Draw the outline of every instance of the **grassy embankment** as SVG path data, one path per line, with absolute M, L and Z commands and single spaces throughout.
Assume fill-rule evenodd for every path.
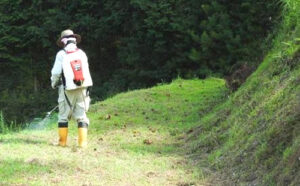
M 199 119 L 227 97 L 227 91 L 224 81 L 219 79 L 197 80 L 179 80 L 169 85 L 163 85 L 148 89 L 121 94 L 92 106 L 89 114 L 91 123 L 88 148 L 84 150 L 76 147 L 77 130 L 74 122 L 70 127 L 69 143 L 67 148 L 56 147 L 57 133 L 55 119 L 50 121 L 50 125 L 42 130 L 27 130 L 16 133 L 10 133 L 0 136 L 0 184 L 21 184 L 40 185 L 44 184 L 63 185 L 172 185 L 198 184 L 205 182 L 203 172 L 193 165 L 193 161 L 185 157 L 185 149 L 181 148 L 181 143 L 185 133 L 198 124 Z
M 273 42 L 274 46 L 256 71 L 238 91 L 231 95 L 229 100 L 228 100 L 201 119 L 198 127 L 193 134 L 189 135 L 187 143 L 191 150 L 190 153 L 195 155 L 195 159 L 199 160 L 204 159 L 209 161 L 199 161 L 199 166 L 211 167 L 213 171 L 222 172 L 222 182 L 229 185 L 234 184 L 267 185 L 300 185 L 300 50 L 300 1 L 292 0 L 284 0 L 283 22 L 278 32 L 277 36 Z

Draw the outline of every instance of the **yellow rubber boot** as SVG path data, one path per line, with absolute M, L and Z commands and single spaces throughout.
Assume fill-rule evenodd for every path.
M 84 122 L 78 122 L 78 143 L 79 147 L 86 147 L 87 145 L 87 136 L 88 128 L 88 124 Z
M 68 128 L 59 128 L 59 146 L 65 147 L 67 142 Z
M 88 129 L 86 128 L 78 128 L 78 143 L 79 147 L 86 147 L 87 145 L 87 133 Z

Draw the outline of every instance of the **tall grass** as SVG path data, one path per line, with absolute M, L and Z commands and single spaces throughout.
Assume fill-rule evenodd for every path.
M 15 122 L 13 122 L 7 123 L 5 120 L 5 116 L 4 118 L 3 113 L 4 112 L 0 111 L 0 134 L 5 134 L 11 132 L 17 132 L 23 129 L 22 126 L 23 125 L 19 125 Z
M 6 133 L 10 130 L 9 129 L 5 123 L 4 118 L 2 111 L 0 113 L 0 133 Z
M 283 21 L 282 26 L 283 30 L 281 34 L 286 34 L 290 36 L 295 36 L 294 39 L 294 40 L 298 38 L 299 40 L 300 34 L 300 1 L 298 0 L 281 0 L 283 3 Z
M 295 26 L 299 27 L 299 24 L 297 24 L 300 20 L 300 10 L 299 12 L 300 5 L 300 1 L 296 0 L 280 0 L 283 2 L 284 8 L 283 14 L 284 20 L 284 24 L 287 26 Z
M 265 58 L 263 62 L 258 68 L 251 76 L 256 76 L 268 67 L 271 62 L 277 59 L 284 58 L 293 58 L 293 56 L 299 52 L 300 48 L 300 0 L 279 0 L 282 4 L 282 21 L 279 26 L 278 31 L 276 31 L 276 36 L 272 42 L 272 48 L 269 52 Z

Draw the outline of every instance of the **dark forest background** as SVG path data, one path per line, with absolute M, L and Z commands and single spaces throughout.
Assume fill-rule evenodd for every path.
M 50 88 L 50 73 L 56 54 L 59 49 L 56 42 L 62 30 L 69 28 L 82 36 L 82 42 L 78 45 L 87 53 L 94 84 L 92 95 L 94 101 L 101 100 L 120 92 L 140 88 L 149 87 L 162 82 L 169 82 L 176 77 L 187 78 L 214 76 L 222 77 L 229 76 L 242 65 L 246 64 L 251 67 L 255 67 L 260 60 L 272 39 L 270 31 L 280 19 L 280 5 L 277 0 L 155 0 L 151 1 L 143 0 L 84 0 L 50 0 L 46 1 L 38 0 L 1 0 L 0 7 L 0 107 L 6 120 L 12 122 L 22 123 L 42 114 L 49 110 L 56 105 L 57 91 Z

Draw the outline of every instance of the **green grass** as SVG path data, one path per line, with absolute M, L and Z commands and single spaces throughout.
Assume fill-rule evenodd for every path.
M 192 128 L 198 125 L 198 121 L 216 105 L 227 99 L 227 91 L 224 80 L 211 78 L 206 80 L 185 80 L 179 79 L 168 85 L 160 85 L 150 89 L 146 89 L 120 94 L 105 101 L 92 105 L 89 115 L 91 122 L 89 133 L 89 146 L 85 149 L 79 149 L 76 144 L 77 136 L 77 131 L 75 123 L 71 122 L 68 147 L 62 148 L 57 146 L 57 134 L 56 123 L 50 120 L 48 125 L 38 129 L 25 130 L 20 132 L 10 132 L 6 134 L 0 135 L 0 185 L 90 185 L 183 185 L 204 184 L 206 180 L 206 172 L 193 165 L 194 161 L 186 156 L 183 137 Z M 151 144 L 144 144 L 145 139 Z

